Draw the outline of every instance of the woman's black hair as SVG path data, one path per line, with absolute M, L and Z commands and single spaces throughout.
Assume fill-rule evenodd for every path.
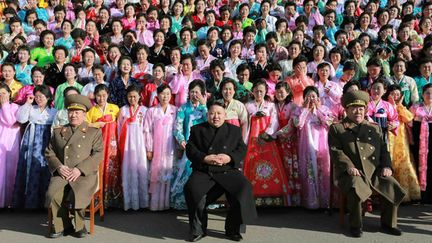
M 12 102 L 13 101 L 12 96 L 12 92 L 8 85 L 6 83 L 2 82 L 0 82 L 0 89 L 5 89 L 9 94 L 9 102 Z
M 138 104 L 142 103 L 141 102 L 141 86 L 134 84 L 129 85 L 126 89 L 126 97 L 129 93 L 133 92 L 137 92 L 139 96 Z M 129 101 L 128 102 L 129 104 Z
M 382 96 L 382 99 L 386 101 L 388 101 L 388 98 L 391 92 L 397 90 L 399 90 L 402 94 L 402 90 L 400 85 L 396 84 L 391 84 L 393 85 L 388 86 L 386 93 Z
M 93 93 L 96 94 L 102 91 L 106 91 L 109 95 L 109 88 L 104 84 L 99 84 L 97 85 L 96 85 Z
M 312 91 L 316 93 L 319 98 L 319 93 L 318 89 L 314 86 L 308 86 L 304 89 L 303 94 L 303 98 L 305 98 L 308 93 Z
M 47 106 L 50 107 L 51 107 L 53 99 L 53 95 L 51 91 L 49 86 L 45 85 L 36 85 L 33 91 L 33 95 L 34 95 L 38 92 L 42 93 L 47 99 Z
M 359 81 L 355 80 L 352 80 L 348 82 L 343 86 L 343 94 L 347 93 L 349 88 L 353 86 L 357 86 L 360 91 L 361 89 L 361 85 Z
M 171 87 L 167 84 L 164 83 L 160 85 L 157 89 L 157 94 L 159 94 L 163 92 L 164 90 L 169 89 L 172 94 L 172 90 Z
M 188 89 L 189 91 L 195 88 L 195 87 L 199 87 L 201 95 L 205 95 L 206 88 L 205 83 L 204 81 L 199 79 L 196 79 L 194 80 L 189 84 Z
M 63 97 L 66 97 L 66 95 L 68 92 L 73 90 L 77 92 L 77 94 L 80 94 L 80 91 L 78 90 L 79 89 L 73 86 L 69 86 L 68 88 L 67 86 L 63 92 Z
M 287 82 L 278 82 L 275 87 L 275 90 L 284 89 L 285 89 L 288 94 L 284 101 L 285 104 L 287 104 L 292 101 L 292 93 Z M 275 98 L 275 103 L 279 102 L 276 99 Z

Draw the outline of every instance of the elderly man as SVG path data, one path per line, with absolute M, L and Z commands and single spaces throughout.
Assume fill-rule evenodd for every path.
M 193 172 L 190 177 L 184 188 L 185 197 L 188 208 L 190 231 L 190 236 L 189 241 L 193 242 L 197 241 L 206 236 L 207 224 L 207 214 L 206 207 L 217 199 L 225 192 L 229 205 L 230 205 L 225 225 L 225 233 L 228 238 L 235 241 L 243 240 L 240 234 L 240 226 L 246 223 L 257 216 L 252 191 L 252 186 L 243 175 L 239 169 L 246 153 L 246 146 L 243 141 L 240 128 L 224 122 L 226 115 L 223 103 L 216 101 L 209 105 L 208 116 L 208 122 L 193 126 L 190 134 L 189 141 L 186 147 L 186 153 L 192 164 Z
M 68 233 L 74 233 L 76 237 L 82 238 L 86 236 L 87 232 L 85 226 L 85 209 L 89 204 L 92 197 L 97 187 L 98 180 L 97 180 L 99 164 L 103 157 L 103 151 L 102 134 L 99 129 L 91 127 L 85 122 L 86 112 L 90 109 L 91 105 L 90 101 L 86 96 L 78 95 L 68 95 L 65 100 L 65 106 L 68 111 L 68 116 L 69 124 L 58 128 L 55 128 L 50 142 L 45 152 L 46 157 L 52 177 L 50 183 L 47 193 L 46 207 L 51 207 L 53 215 L 53 221 L 54 227 L 48 236 L 51 238 L 56 238 Z M 73 216 L 74 220 L 74 229 L 70 217 L 70 212 Z
M 353 91 L 345 94 L 342 98 L 342 103 L 346 111 L 347 116 L 341 123 L 333 124 L 330 128 L 328 140 L 330 149 L 331 160 L 334 170 L 334 178 L 340 189 L 347 197 L 347 206 L 350 213 L 349 216 L 350 230 L 353 237 L 361 237 L 362 233 L 362 210 L 361 203 L 365 201 L 371 196 L 373 191 L 377 193 L 380 197 L 380 203 L 382 207 L 381 218 L 381 227 L 383 232 L 394 235 L 402 235 L 401 231 L 397 226 L 397 210 L 398 206 L 406 194 L 397 181 L 392 176 L 391 162 L 386 143 L 382 140 L 382 132 L 379 126 L 369 122 L 365 119 L 367 104 L 369 100 L 369 96 L 366 92 L 360 91 Z

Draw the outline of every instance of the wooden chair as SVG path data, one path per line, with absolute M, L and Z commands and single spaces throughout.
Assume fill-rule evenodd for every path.
M 86 209 L 84 212 L 89 213 L 90 219 L 90 234 L 94 234 L 94 223 L 95 215 L 98 211 L 99 212 L 100 220 L 104 222 L 104 215 L 103 194 L 103 163 L 100 163 L 99 167 L 98 176 L 98 185 L 92 198 L 90 204 Z M 51 208 L 48 208 L 48 232 L 51 232 L 51 230 L 53 226 L 53 217 Z

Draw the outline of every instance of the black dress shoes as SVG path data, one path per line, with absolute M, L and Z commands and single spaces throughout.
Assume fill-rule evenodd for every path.
M 198 235 L 190 235 L 190 237 L 188 239 L 189 242 L 196 242 L 207 236 L 206 234 L 202 234 Z
M 88 233 L 85 227 L 81 230 L 76 232 L 75 232 L 74 236 L 77 238 L 84 238 L 86 237 Z
M 363 233 L 361 228 L 350 228 L 350 232 L 352 236 L 352 237 L 359 238 L 361 237 Z
M 396 227 L 393 227 L 395 228 L 386 225 L 382 225 L 381 228 L 383 233 L 384 233 L 397 236 L 401 236 L 402 234 L 402 230 Z
M 242 240 L 243 239 L 241 235 L 239 234 L 226 234 L 227 238 L 233 241 L 237 241 L 237 242 Z

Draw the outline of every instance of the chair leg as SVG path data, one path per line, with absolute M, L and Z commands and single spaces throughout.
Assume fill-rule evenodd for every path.
M 53 219 L 52 210 L 50 206 L 48 209 L 48 233 L 51 233 L 52 232 L 53 222 L 52 223 Z
M 99 210 L 100 220 L 103 221 L 104 221 L 104 209 L 103 196 L 103 192 L 101 189 L 99 196 Z
M 94 222 L 95 212 L 94 203 L 94 199 L 92 198 L 90 206 L 90 211 L 89 209 L 90 213 L 90 234 L 93 234 L 94 232 Z

